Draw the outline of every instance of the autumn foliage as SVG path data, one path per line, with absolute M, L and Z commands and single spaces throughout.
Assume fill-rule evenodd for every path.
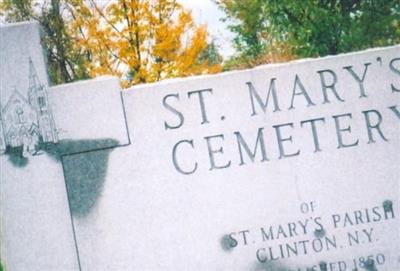
M 120 0 L 101 7 L 94 1 L 72 0 L 71 11 L 73 18 L 70 29 L 75 41 L 76 48 L 88 54 L 85 65 L 88 69 L 91 77 L 104 74 L 113 74 L 121 76 L 124 86 L 140 83 L 152 82 L 171 77 L 178 77 L 204 73 L 214 73 L 220 71 L 221 67 L 219 63 L 213 63 L 200 57 L 209 48 L 206 25 L 196 26 L 190 12 L 184 9 L 180 4 L 173 0 L 144 1 L 140 0 Z
M 214 73 L 220 71 L 222 60 L 209 36 L 205 25 L 196 26 L 190 11 L 186 10 L 175 0 L 119 0 L 107 1 L 85 0 L 53 0 L 47 1 L 25 0 L 4 0 L 0 5 L 0 16 L 4 16 L 8 22 L 28 20 L 36 20 L 40 22 L 44 31 L 44 43 L 47 48 L 51 80 L 55 84 L 108 74 L 119 76 L 124 87 L 139 83 L 153 82 L 172 77 L 179 77 L 207 73 Z

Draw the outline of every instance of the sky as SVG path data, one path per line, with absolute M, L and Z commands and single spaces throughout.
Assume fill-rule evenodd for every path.
M 230 56 L 234 54 L 234 49 L 232 46 L 233 33 L 228 30 L 226 23 L 220 21 L 220 19 L 224 17 L 224 13 L 220 10 L 219 10 L 217 5 L 210 0 L 179 0 L 178 2 L 182 4 L 186 8 L 192 11 L 192 14 L 197 24 L 207 24 L 207 28 L 211 36 L 211 37 L 215 39 L 215 43 L 218 45 L 220 53 L 225 59 Z

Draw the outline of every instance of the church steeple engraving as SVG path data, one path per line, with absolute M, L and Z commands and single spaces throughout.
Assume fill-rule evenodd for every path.
M 29 102 L 34 108 L 36 112 L 40 134 L 42 138 L 43 143 L 56 143 L 58 140 L 56 129 L 50 105 L 48 100 L 47 91 L 44 85 L 41 84 L 38 78 L 35 68 L 31 59 L 29 59 L 29 90 L 28 94 L 29 98 Z
M 37 153 L 43 144 L 54 143 L 58 143 L 57 131 L 48 97 L 46 86 L 41 83 L 39 79 L 33 63 L 29 58 L 29 76 L 28 99 L 26 99 L 15 87 L 11 96 L 2 109 L 0 104 L 0 154 L 6 153 L 7 147 L 12 148 L 22 147 L 22 152 L 23 156 L 33 155 Z

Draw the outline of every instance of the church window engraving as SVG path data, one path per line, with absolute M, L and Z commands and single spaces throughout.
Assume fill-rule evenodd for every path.
M 16 120 L 18 124 L 21 124 L 25 122 L 24 119 L 24 115 L 23 117 L 24 112 L 22 108 L 21 107 L 17 107 L 16 110 Z

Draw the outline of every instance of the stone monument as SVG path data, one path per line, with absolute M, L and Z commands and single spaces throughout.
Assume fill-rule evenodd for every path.
M 38 27 L 34 22 L 1 27 L 1 88 L 0 157 L 1 255 L 7 270 L 260 270 L 311 271 L 398 270 L 400 262 L 399 182 L 400 138 L 400 46 L 394 46 L 329 57 L 262 66 L 252 69 L 140 85 L 121 91 L 116 78 L 107 77 L 58 86 L 48 86 Z M 24 42 L 28 36 L 31 41 L 27 47 Z

